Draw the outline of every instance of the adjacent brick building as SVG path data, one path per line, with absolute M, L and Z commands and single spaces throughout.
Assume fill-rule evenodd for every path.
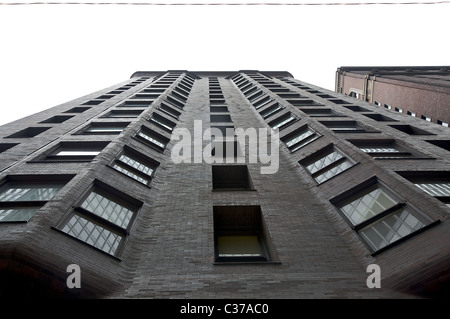
M 448 128 L 386 109 L 294 79 L 290 73 L 246 70 L 231 72 L 194 72 L 176 70 L 135 73 L 126 81 L 0 127 L 0 296 L 39 296 L 111 298 L 408 298 L 444 296 L 449 294 L 450 236 L 450 133 Z M 367 266 L 377 264 L 381 272 L 381 288 L 369 288 Z M 81 288 L 67 287 L 68 265 L 79 265 Z M 209 127 L 229 134 L 212 142 L 206 138 L 199 139 Z M 251 138 L 251 132 L 270 132 L 266 145 Z M 181 132 L 190 133 L 184 141 L 186 148 L 180 147 Z M 239 139 L 238 128 L 249 134 L 246 140 Z M 221 146 L 234 150 L 232 154 L 221 155 Z M 263 173 L 272 163 L 275 171 Z
M 366 67 L 341 67 L 337 69 L 336 76 L 336 92 L 342 93 L 393 111 L 416 117 L 448 127 L 450 120 L 450 66 L 436 66 L 394 67 L 368 66 Z

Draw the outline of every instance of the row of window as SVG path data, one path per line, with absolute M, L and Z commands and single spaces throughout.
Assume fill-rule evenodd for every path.
M 384 104 L 384 108 L 388 109 L 389 110 L 393 110 L 400 113 L 403 113 L 403 109 L 398 107 L 392 107 L 392 106 L 388 104 Z M 449 123 L 444 121 L 438 120 L 437 119 L 436 123 L 443 126 L 448 127 L 449 125 Z M 430 122 L 432 121 L 431 117 L 430 117 L 426 115 L 421 115 L 420 118 L 426 121 Z M 413 117 L 418 117 L 415 112 L 411 111 L 407 110 L 406 114 Z M 378 106 L 381 106 L 382 104 L 380 102 L 376 101 L 373 103 Z

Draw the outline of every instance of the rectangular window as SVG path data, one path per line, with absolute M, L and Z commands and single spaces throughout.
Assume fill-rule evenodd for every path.
M 33 161 L 60 162 L 77 162 L 90 161 L 96 157 L 103 149 L 110 142 L 62 142 L 47 152 L 46 152 Z
M 387 248 L 402 239 L 406 239 L 416 232 L 425 229 L 432 223 L 427 217 L 421 214 L 407 204 L 398 199 L 398 197 L 378 182 L 376 178 L 372 179 L 346 192 L 337 199 L 332 199 L 331 202 L 337 206 L 350 223 L 354 229 L 364 241 L 372 252 L 379 252 Z
M 151 181 L 154 174 L 155 169 L 159 166 L 158 162 L 142 154 L 135 151 L 128 147 L 125 147 L 125 150 L 116 158 L 112 164 L 112 167 L 118 171 L 132 178 L 145 185 L 149 185 Z
M 405 178 L 412 183 L 421 190 L 427 194 L 434 197 L 444 203 L 448 207 L 450 208 L 450 173 L 447 171 L 421 171 L 417 172 L 396 172 Z
M 162 153 L 170 139 L 152 130 L 145 128 L 147 127 L 142 127 L 138 133 L 137 132 L 136 138 L 147 145 Z
M 353 161 L 352 161 L 345 156 L 338 150 L 333 147 L 329 146 L 299 162 L 311 175 L 318 183 L 322 183 L 348 169 L 354 165 Z
M 49 129 L 51 128 L 49 127 L 30 127 L 25 129 L 24 129 L 15 133 L 5 137 L 6 138 L 29 138 L 34 137 L 44 132 Z
M 93 188 L 88 194 L 61 223 L 58 228 L 63 232 L 75 238 L 111 255 L 116 256 L 120 254 L 122 244 L 124 239 L 127 235 L 136 214 L 142 204 L 128 196 L 108 186 L 101 186 L 104 184 L 96 181 Z
M 213 190 L 249 190 L 253 189 L 248 169 L 246 165 L 212 165 L 212 174 Z
M 284 129 L 292 124 L 297 121 L 298 121 L 298 119 L 295 115 L 290 112 L 287 113 L 268 123 L 270 127 L 271 126 L 274 129 L 278 128 L 280 130 Z
M 365 128 L 361 127 L 356 121 L 320 121 L 320 123 L 324 125 L 328 128 L 337 133 L 361 133 L 368 132 Z
M 404 146 L 401 145 L 394 140 L 348 140 L 353 144 L 358 147 L 364 152 L 370 155 L 375 159 L 393 159 L 418 158 L 422 159 L 427 158 L 421 154 L 417 151 L 413 151 Z
M 213 206 L 214 230 L 215 261 L 227 263 L 232 262 L 266 262 L 275 260 L 275 254 L 264 222 L 260 206 Z
M 178 119 L 181 114 L 182 113 L 178 111 L 163 103 L 162 102 L 158 109 L 170 116 L 176 119 Z
M 142 110 L 113 110 L 111 111 L 102 117 L 109 118 L 137 118 L 142 112 Z
M 83 134 L 87 134 L 102 135 L 107 134 L 107 135 L 111 134 L 112 135 L 119 134 L 131 123 L 129 122 L 118 122 L 114 123 L 110 122 L 95 122 L 90 124 L 79 133 Z
M 267 108 L 260 112 L 261 116 L 265 119 L 266 119 L 271 116 L 277 113 L 283 109 L 284 108 L 277 103 L 275 103 L 275 104 Z
M 156 113 L 153 113 L 150 118 L 149 121 L 159 127 L 169 132 L 172 132 L 176 125 L 177 124 Z
M 310 143 L 321 136 L 308 127 L 304 126 L 296 130 L 281 138 L 281 141 L 284 142 L 291 152 L 294 152 L 299 149 Z
M 210 117 L 210 121 L 213 122 L 232 122 L 231 116 L 227 114 L 211 114 Z
M 72 177 L 67 175 L 47 176 L 38 176 L 8 176 L 6 180 L 0 188 L 0 222 L 26 222 L 43 206 L 56 195 L 59 191 Z

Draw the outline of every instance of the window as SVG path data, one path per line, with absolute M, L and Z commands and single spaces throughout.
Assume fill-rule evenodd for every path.
M 260 206 L 213 206 L 215 262 L 266 262 L 274 260 L 276 258 L 267 230 L 265 228 L 262 214 Z
M 449 123 L 444 121 L 438 120 L 437 119 L 437 124 L 441 125 L 445 127 L 448 127 L 449 125 Z
M 429 140 L 425 141 L 427 142 L 443 149 L 450 151 L 450 140 L 445 140 L 439 139 L 441 140 Z
M 63 232 L 102 251 L 115 256 L 119 255 L 123 245 L 123 240 L 127 235 L 133 220 L 142 203 L 138 202 L 127 195 L 101 183 L 96 181 L 93 188 L 83 200 L 74 209 L 69 215 L 65 217 L 58 227 Z
M 282 110 L 284 108 L 277 103 L 275 103 L 275 104 L 267 108 L 260 112 L 261 116 L 265 119 L 266 119 L 271 116 L 277 113 Z
M 321 136 L 308 127 L 304 126 L 296 130 L 281 138 L 281 141 L 284 142 L 291 152 L 294 152 L 299 149 L 315 140 Z
M 170 139 L 152 130 L 142 127 L 138 133 L 137 132 L 136 138 L 147 145 L 162 153 Z
M 278 128 L 280 130 L 284 129 L 292 124 L 297 121 L 298 121 L 298 119 L 295 115 L 290 112 L 287 113 L 268 123 L 270 127 L 271 126 L 274 129 Z
M 81 113 L 91 108 L 87 107 L 75 107 L 73 108 L 72 108 L 64 112 L 65 113 Z
M 423 171 L 419 172 L 396 172 L 400 175 L 412 183 L 421 190 L 429 195 L 434 197 L 444 203 L 448 207 L 450 207 L 450 173 L 447 171 Z
M 426 229 L 427 225 L 431 224 L 428 218 L 400 200 L 395 194 L 388 190 L 385 186 L 378 182 L 376 178 L 373 178 L 346 192 L 337 199 L 332 199 L 331 202 L 336 205 L 355 230 L 373 253 L 377 253 L 389 247 L 393 244 L 408 238 L 413 234 L 420 230 Z
M 321 123 L 330 129 L 334 132 L 339 133 L 359 133 L 370 132 L 361 126 L 355 121 L 320 121 L 320 123 Z
M 118 106 L 123 107 L 147 107 L 152 104 L 153 101 L 136 101 L 128 100 L 130 101 L 126 101 L 120 105 Z
M 338 117 L 343 115 L 341 115 L 336 113 L 330 109 L 326 108 L 300 108 L 300 110 L 308 115 L 308 116 L 313 117 Z
M 41 207 L 45 205 L 47 201 L 53 198 L 58 192 L 73 176 L 59 175 L 57 176 L 9 176 L 0 188 L 0 222 L 27 222 Z
M 228 162 L 232 159 L 232 164 L 234 161 L 234 159 L 241 158 L 244 156 L 242 150 L 238 141 L 213 141 L 212 144 L 211 156 L 214 157 L 215 161 L 219 163 L 225 160 Z
M 150 118 L 149 121 L 159 127 L 169 132 L 172 132 L 174 128 L 176 125 L 177 124 L 156 113 L 153 113 Z
M 273 101 L 268 95 L 267 95 L 262 98 L 254 102 L 253 104 L 256 109 L 258 109 L 264 106 L 269 104 L 269 103 Z
M 15 133 L 5 137 L 6 138 L 30 138 L 38 135 L 44 132 L 49 129 L 51 128 L 49 127 L 30 127 L 25 129 L 24 129 Z
M 421 119 L 425 120 L 429 122 L 431 122 L 431 117 L 429 117 L 425 115 L 421 115 Z
M 387 121 L 391 121 L 395 122 L 398 120 L 395 120 L 389 117 L 379 114 L 375 114 L 377 113 L 373 114 L 361 114 L 372 119 L 376 121 L 382 122 Z
M 413 117 L 416 117 L 416 113 L 411 111 L 407 111 L 407 115 L 409 115 Z
M 213 122 L 232 122 L 231 116 L 227 114 L 211 114 L 210 117 L 210 121 Z
M 132 178 L 145 185 L 149 185 L 152 179 L 154 172 L 159 165 L 158 162 L 142 154 L 135 151 L 128 147 L 125 147 L 124 151 L 115 159 L 111 166 L 118 171 Z
M 131 123 L 127 122 L 119 122 L 115 123 L 111 122 L 95 122 L 90 124 L 80 132 L 78 133 L 81 134 L 92 134 L 101 135 L 108 134 L 112 135 L 119 134 Z
M 113 110 L 111 111 L 102 117 L 109 118 L 137 118 L 142 112 L 142 110 Z
M 348 140 L 353 144 L 358 147 L 364 152 L 370 155 L 375 159 L 400 159 L 411 158 L 422 159 L 427 158 L 421 154 L 417 151 L 412 151 L 405 147 L 401 145 L 394 140 L 386 139 L 388 140 Z
M 394 128 L 410 135 L 433 135 L 433 134 L 424 130 L 414 127 L 410 125 L 389 125 Z
M 213 190 L 251 190 L 253 189 L 249 174 L 248 169 L 246 165 L 212 165 L 212 170 Z
M 327 147 L 299 162 L 311 175 L 318 183 L 322 183 L 348 169 L 354 165 L 352 161 L 345 156 L 338 150 L 332 146 Z
M 43 161 L 48 162 L 65 162 L 70 161 L 77 162 L 90 161 L 96 157 L 103 149 L 110 142 L 62 142 L 57 146 L 51 149 L 40 156 L 34 161 L 37 162 Z
M 181 114 L 180 112 L 174 109 L 163 103 L 161 103 L 161 105 L 159 107 L 160 110 L 170 116 L 176 119 L 178 119 Z
M 215 113 L 220 113 L 227 112 L 229 111 L 227 107 L 225 106 L 211 106 L 210 108 L 210 112 Z
M 74 116 L 54 116 L 46 120 L 39 122 L 42 123 L 61 123 L 66 121 L 73 117 Z
M 341 106 L 352 111 L 357 112 L 370 112 L 370 111 L 364 108 L 357 105 L 345 105 Z

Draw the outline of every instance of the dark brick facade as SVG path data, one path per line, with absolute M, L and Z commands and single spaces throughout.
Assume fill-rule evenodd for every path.
M 450 140 L 448 128 L 387 110 L 295 79 L 288 72 L 261 72 L 248 70 L 236 72 L 190 72 L 186 71 L 136 72 L 130 80 L 0 127 L 1 144 L 18 144 L 0 153 L 1 185 L 12 181 L 35 182 L 38 175 L 52 182 L 52 175 L 64 175 L 65 185 L 26 222 L 0 222 L 0 296 L 44 295 L 70 297 L 126 298 L 415 298 L 449 294 L 449 207 L 445 199 L 432 197 L 416 187 L 409 178 L 415 172 L 443 172 L 444 178 L 450 170 L 449 149 L 430 142 Z M 216 123 L 241 128 L 269 128 L 268 124 L 289 111 L 298 120 L 280 131 L 280 138 L 306 125 L 320 136 L 293 153 L 281 141 L 279 145 L 279 168 L 275 174 L 261 174 L 261 168 L 268 165 L 260 162 L 239 164 L 247 165 L 252 187 L 242 190 L 213 190 L 212 165 L 203 161 L 196 163 L 174 163 L 170 153 L 178 141 L 172 138 L 162 152 L 136 137 L 143 126 L 170 139 L 172 134 L 147 120 L 155 112 L 194 134 L 194 121 L 200 120 L 204 130 L 211 125 L 211 105 L 227 106 L 227 111 L 216 114 L 229 114 L 233 123 Z M 426 228 L 379 252 L 371 250 L 337 207 L 344 194 L 372 179 L 394 193 L 428 223 Z M 218 262 L 215 258 L 215 242 L 214 209 L 221 206 L 260 207 L 270 259 L 263 262 Z M 107 253 L 67 234 L 63 229 L 70 217 L 78 213 L 94 222 L 105 222 L 78 208 L 92 189 L 101 189 L 122 203 L 137 207 L 128 227 L 120 233 L 123 238 L 115 254 Z M 301 162 L 331 144 L 351 160 L 353 166 L 322 183 L 317 183 Z M 147 186 L 117 170 L 113 165 L 125 147 L 159 163 Z M 375 159 L 354 144 L 354 140 L 376 140 L 394 140 L 422 155 L 397 159 Z M 58 144 L 71 141 L 109 142 L 93 160 L 49 160 Z M 120 134 L 79 133 L 90 122 L 131 122 Z M 337 132 L 322 124 L 326 121 L 355 121 L 366 130 L 358 132 Z M 270 104 L 257 109 L 254 105 L 267 95 L 284 108 L 265 119 L 258 113 Z M 379 264 L 381 271 L 381 289 L 369 289 L 366 284 L 368 264 Z M 81 270 L 81 288 L 67 288 L 68 264 L 78 264 Z M 8 136 L 27 127 L 51 127 L 34 137 L 8 138 Z M 134 118 L 101 117 L 116 109 L 141 110 L 140 115 Z M 426 131 L 431 135 L 411 135 L 395 128 L 393 124 L 408 125 Z M 307 109 L 328 109 L 340 116 L 307 116 Z M 162 102 L 181 113 L 177 119 L 158 109 Z M 179 109 L 168 101 L 174 90 L 187 97 L 176 99 L 183 106 Z M 61 123 L 40 123 L 59 115 L 74 115 Z M 242 89 L 247 82 L 257 89 L 248 96 Z M 144 100 L 135 100 L 134 94 L 157 94 Z M 390 117 L 390 121 L 381 121 L 370 118 L 366 114 Z M 66 112 L 76 107 L 89 107 L 82 113 Z M 137 101 L 153 101 L 147 106 L 136 106 Z M 124 101 L 135 101 L 135 106 L 121 106 Z M 251 94 L 264 93 L 251 102 Z M 246 145 L 245 154 L 249 154 L 250 145 Z M 114 225 L 106 224 L 108 229 L 116 229 Z M 202 141 L 202 150 L 209 142 Z

